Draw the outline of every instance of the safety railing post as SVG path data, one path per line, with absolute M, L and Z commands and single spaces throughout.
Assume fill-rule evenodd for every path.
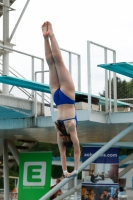
M 87 41 L 87 74 L 88 78 L 87 76 L 88 84 L 88 106 L 89 116 L 91 112 L 91 64 L 90 61 L 91 63 L 90 56 L 90 51 L 91 45 L 90 47 L 91 42 L 89 41 Z
M 32 116 L 36 115 L 35 114 L 35 92 L 37 91 L 32 90 L 32 101 L 33 99 L 32 108 Z M 31 78 L 33 82 L 34 80 L 34 58 L 35 57 L 31 56 Z
M 37 117 L 37 92 L 35 90 L 35 120 Z M 34 77 L 35 75 L 35 83 L 37 80 L 37 74 L 39 73 L 43 73 L 44 75 L 45 72 L 49 72 L 49 70 L 44 70 L 42 71 L 36 71 Z M 43 92 L 43 94 L 44 94 L 44 93 Z M 44 105 L 44 102 L 43 103 Z
M 109 71 L 105 70 L 105 102 L 106 100 L 105 106 L 105 110 L 107 114 L 108 111 L 108 72 Z M 107 50 L 108 49 L 104 48 L 104 63 L 107 63 Z
M 109 111 L 110 113 L 112 108 L 111 107 L 111 71 L 109 71 Z
M 77 58 L 78 60 L 78 91 L 81 91 L 81 56 L 79 54 Z
M 41 77 L 41 81 L 44 85 L 44 59 L 42 59 L 41 62 L 41 71 L 42 69 Z M 44 100 L 44 92 L 42 92 L 41 103 L 42 101 L 42 116 L 44 116 L 45 115 L 44 110 L 44 105 L 45 107 Z
M 113 82 L 114 96 L 114 112 L 117 112 L 117 87 L 116 74 L 117 73 L 113 72 Z M 113 63 L 116 63 L 116 51 L 113 51 Z
M 69 71 L 72 76 L 72 66 L 71 68 L 72 63 L 72 59 L 71 52 L 69 52 Z

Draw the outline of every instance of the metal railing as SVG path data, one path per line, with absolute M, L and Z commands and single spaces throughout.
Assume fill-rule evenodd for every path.
M 41 83 L 45 83 L 44 76 L 44 71 L 45 73 L 44 66 L 44 59 L 40 57 L 30 54 L 23 52 L 7 47 L 0 45 L 0 49 L 5 49 L 11 52 L 15 52 L 19 54 L 21 54 L 27 56 L 31 58 L 31 73 L 32 81 L 35 81 L 35 74 L 37 73 L 34 68 L 35 67 L 34 60 L 35 59 L 39 59 L 41 62 Z M 71 74 L 72 72 L 72 55 L 76 55 L 77 56 L 77 60 L 78 76 L 78 90 L 81 91 L 81 56 L 78 54 L 74 52 L 61 48 L 60 49 L 60 50 L 68 53 L 69 57 L 69 70 Z M 18 87 L 20 90 L 28 96 L 28 100 L 30 98 L 34 100 L 34 104 L 35 103 L 33 108 L 32 113 L 37 116 L 37 96 L 38 94 L 41 98 L 41 103 L 44 104 L 44 100 L 48 102 L 49 104 L 50 105 L 51 105 L 50 101 L 47 101 L 46 98 L 44 99 L 44 95 L 48 98 L 49 98 L 46 94 L 42 93 L 41 95 L 33 90 L 31 94 L 25 89 Z M 23 76 L 11 67 L 10 68 L 12 69 L 23 78 L 25 77 Z M 14 73 L 10 71 L 14 76 L 19 77 L 14 74 Z M 10 92 L 11 92 L 14 86 L 12 86 Z M 44 114 L 43 112 L 42 116 Z M 1 73 L 2 75 L 2 70 Z
M 115 50 L 102 45 L 96 43 L 91 41 L 87 41 L 87 61 L 88 79 L 87 77 L 88 83 L 88 102 L 91 102 L 91 45 L 94 45 L 103 49 L 104 51 L 104 63 L 106 63 L 108 62 L 108 58 L 107 51 L 108 50 L 112 52 L 113 52 L 113 63 L 117 62 L 116 61 L 116 52 Z M 105 106 L 105 111 L 108 112 L 106 113 L 111 112 L 111 72 L 107 70 L 105 70 L 105 97 L 106 101 Z M 117 109 L 117 98 L 116 81 L 116 73 L 113 73 L 114 80 L 113 78 L 114 84 L 114 110 L 116 113 Z M 91 105 L 92 104 L 88 103 L 88 109 L 91 113 Z M 109 74 L 109 93 L 108 91 L 108 72 Z M 109 97 L 108 95 L 109 94 Z

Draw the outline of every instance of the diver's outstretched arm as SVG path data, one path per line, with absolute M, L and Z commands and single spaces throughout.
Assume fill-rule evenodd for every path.
M 65 177 L 69 177 L 71 174 L 67 171 L 66 156 L 66 147 L 63 145 L 62 140 L 60 136 L 60 134 L 61 133 L 57 132 L 57 141 L 60 153 L 60 155 L 62 166 L 63 173 Z
M 76 127 L 75 122 L 68 122 L 68 131 L 70 135 L 71 139 L 73 143 L 74 151 L 74 170 L 77 171 L 78 171 L 79 162 L 80 158 L 80 150 L 79 139 L 78 139 Z

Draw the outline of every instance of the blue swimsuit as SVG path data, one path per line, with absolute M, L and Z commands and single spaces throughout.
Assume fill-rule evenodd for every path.
M 75 100 L 70 99 L 70 98 L 61 91 L 59 87 L 55 92 L 54 95 L 54 101 L 56 105 L 56 106 L 64 104 L 75 104 Z M 65 122 L 63 121 L 72 120 L 70 119 L 75 119 L 76 123 L 76 127 L 78 125 L 78 121 L 76 115 L 74 118 L 70 118 L 63 120 L 59 120 L 63 123 Z
M 55 92 L 54 95 L 54 101 L 56 105 L 56 106 L 64 104 L 75 104 L 75 101 L 71 99 L 63 93 L 60 89 L 59 87 Z

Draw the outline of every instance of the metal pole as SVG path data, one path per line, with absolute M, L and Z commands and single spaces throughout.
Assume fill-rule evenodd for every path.
M 108 70 L 105 70 L 105 97 L 106 101 L 105 106 L 105 112 L 108 112 Z M 107 50 L 105 47 L 104 52 L 104 63 L 107 63 Z
M 35 119 L 37 116 L 37 92 L 35 90 Z M 49 70 L 46 70 L 42 71 L 36 71 L 35 74 L 35 83 L 37 79 L 37 73 L 40 73 L 49 72 Z
M 119 173 L 119 178 L 120 178 L 133 168 L 133 163 L 129 165 L 127 167 Z
M 77 185 L 77 177 L 75 177 L 74 180 L 74 189 Z M 74 196 L 75 200 L 77 200 L 77 192 L 76 190 Z
M 8 158 L 8 144 L 6 139 L 4 139 L 3 144 L 3 160 L 4 170 L 3 168 L 4 174 L 4 200 L 9 200 L 9 173 Z
M 3 5 L 4 3 L 3 10 L 3 42 L 6 43 L 8 42 L 9 38 L 9 8 L 8 8 L 10 5 L 9 0 L 3 0 Z M 9 53 L 7 52 L 6 51 L 3 55 L 3 75 L 9 75 Z M 2 84 L 2 86 L 3 94 L 8 95 L 9 93 L 9 85 L 5 84 Z
M 11 41 L 16 30 L 19 24 L 19 22 L 20 22 L 23 15 L 27 7 L 30 0 L 27 0 L 27 1 L 24 7 L 18 20 L 13 30 L 9 39 L 9 43 Z
M 18 165 L 19 165 L 19 153 L 17 149 L 12 140 L 8 140 L 8 146 L 14 157 Z
M 84 169 L 91 163 L 95 160 L 102 154 L 115 144 L 117 142 L 130 132 L 132 129 L 133 131 L 133 124 L 132 124 L 126 128 L 117 135 L 107 143 L 94 154 L 83 163 L 80 166 L 78 170 L 79 173 Z M 62 187 L 71 180 L 73 179 L 72 177 L 70 178 L 66 178 L 59 183 L 45 195 L 41 198 L 39 199 L 42 200 L 46 200 L 50 197 Z
M 114 93 L 114 112 L 117 112 L 117 85 L 116 78 L 116 74 L 117 73 L 113 72 L 113 79 Z M 113 51 L 113 63 L 116 63 L 116 51 Z
M 32 90 L 32 101 L 33 99 L 32 108 L 32 116 L 35 116 L 35 102 L 36 104 L 35 99 L 35 95 L 36 91 Z M 34 58 L 35 57 L 31 56 L 31 72 L 32 78 L 31 76 L 32 80 L 33 82 L 35 80 L 34 75 Z
M 44 110 L 44 105 L 45 107 L 44 102 L 44 92 L 42 92 L 42 99 L 41 97 L 42 103 L 42 116 L 44 116 L 45 115 Z M 41 62 L 41 70 L 44 71 L 44 59 L 42 59 Z M 44 72 L 42 72 L 41 77 L 41 81 L 44 85 Z
M 100 47 L 111 51 L 115 51 L 114 50 L 108 47 L 102 45 L 94 42 L 92 41 L 90 41 L 90 43 Z
M 123 159 L 119 162 L 119 166 L 120 166 L 133 159 L 133 153 L 131 154 L 130 155 Z
M 2 45 L 0 45 L 0 48 L 6 49 L 10 51 L 11 51 L 22 54 L 28 56 L 33 57 L 37 59 L 42 59 L 44 58 L 37 57 L 37 56 L 26 53 L 20 51 L 7 47 L 6 47 Z
M 88 87 L 88 107 L 89 115 L 90 117 L 91 109 L 91 70 L 90 55 L 90 46 L 91 42 L 89 41 L 87 41 L 87 73 Z
M 69 71 L 72 76 L 72 71 L 71 67 L 72 61 L 71 56 L 72 58 L 71 53 L 70 51 L 69 54 Z
M 109 71 L 109 110 L 111 113 L 111 71 Z
M 35 106 L 35 119 L 36 121 L 37 113 L 37 91 L 33 91 L 35 92 L 35 102 L 34 100 L 35 104 L 34 103 Z M 37 77 L 36 79 L 37 73 L 35 71 L 35 83 L 37 79 Z
M 78 91 L 81 91 L 81 56 L 79 54 L 77 58 L 78 58 Z

